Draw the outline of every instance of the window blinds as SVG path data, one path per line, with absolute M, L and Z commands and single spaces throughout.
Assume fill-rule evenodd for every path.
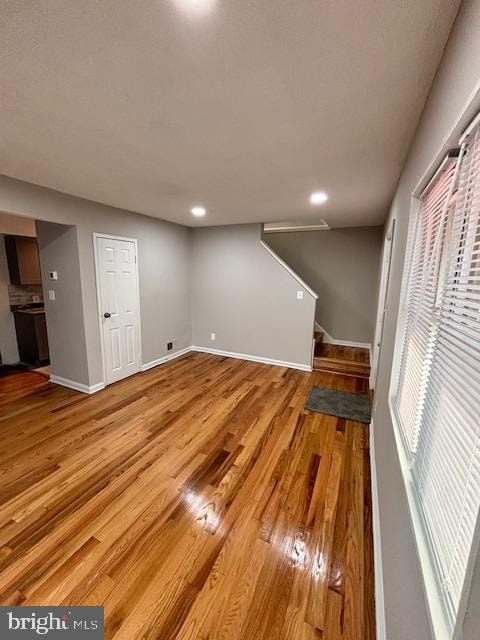
M 480 134 L 478 126 L 469 136 L 457 162 L 452 161 L 436 179 L 428 192 L 422 195 L 419 215 L 411 234 L 410 271 L 405 290 L 406 318 L 397 388 L 394 401 L 411 468 L 411 480 L 419 512 L 431 551 L 431 560 L 443 598 L 444 609 L 452 630 L 455 624 L 480 507 Z
M 441 253 L 445 236 L 445 221 L 447 216 L 448 202 L 452 194 L 457 159 L 451 159 L 426 193 L 422 195 L 420 212 L 409 238 L 410 250 L 410 261 L 406 307 L 405 332 L 401 357 L 399 383 L 397 395 L 397 407 L 407 447 L 410 453 L 414 453 L 417 447 L 427 371 L 424 365 L 429 354 L 433 337 L 432 326 L 432 314 L 434 310 L 436 294 L 436 287 L 440 266 L 439 257 Z

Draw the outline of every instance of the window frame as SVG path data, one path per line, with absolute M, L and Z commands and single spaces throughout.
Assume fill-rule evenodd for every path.
M 449 622 L 442 603 L 442 597 L 435 570 L 435 562 L 432 551 L 425 529 L 420 507 L 417 500 L 411 469 L 411 458 L 408 452 L 409 448 L 397 409 L 396 398 L 402 358 L 402 350 L 405 337 L 407 318 L 406 290 L 410 275 L 403 273 L 398 314 L 388 400 L 396 447 L 400 463 L 402 478 L 404 483 L 415 544 L 431 628 L 436 640 L 455 640 L 455 634 L 452 636 Z M 411 196 L 410 213 L 408 224 L 406 252 L 404 258 L 404 267 L 410 272 L 411 260 L 411 255 L 414 245 L 414 239 L 409 243 L 411 233 L 416 234 L 421 208 L 420 196 Z M 413 233 L 410 226 L 415 227 Z
M 462 630 L 473 571 L 474 560 L 480 547 L 480 518 L 478 518 L 468 561 L 463 588 L 455 622 L 453 628 L 443 603 L 443 598 L 438 579 L 434 549 L 431 545 L 416 492 L 412 471 L 412 457 L 397 408 L 396 398 L 402 361 L 402 351 L 406 335 L 406 328 L 408 313 L 408 287 L 416 236 L 418 232 L 421 209 L 421 197 L 424 192 L 437 178 L 442 171 L 444 164 L 448 159 L 448 150 L 435 171 L 430 170 L 427 174 L 433 175 L 428 181 L 424 178 L 419 182 L 410 199 L 410 212 L 408 222 L 401 288 L 395 335 L 392 365 L 388 396 L 388 404 L 393 427 L 395 441 L 405 488 L 415 546 L 419 563 L 430 624 L 435 640 L 456 640 L 462 637 Z M 480 120 L 480 113 L 462 136 L 459 141 L 461 145 Z M 443 273 L 440 269 L 436 286 L 441 285 Z M 441 297 L 441 292 L 437 292 L 435 308 Z M 447 212 L 452 211 L 452 200 L 449 201 Z

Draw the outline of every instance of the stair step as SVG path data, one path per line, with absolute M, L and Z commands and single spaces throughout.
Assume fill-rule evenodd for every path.
M 319 331 L 315 331 L 314 334 L 314 356 L 320 356 L 321 354 L 322 345 L 323 343 L 324 333 Z
M 318 357 L 314 357 L 314 371 L 320 371 L 368 378 L 370 374 L 370 367 L 368 363 L 327 357 Z

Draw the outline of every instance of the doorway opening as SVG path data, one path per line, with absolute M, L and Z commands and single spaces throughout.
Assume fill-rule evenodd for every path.
M 48 378 L 50 377 L 51 367 L 47 331 L 41 268 L 35 221 L 29 218 L 0 213 L 0 361 L 3 369 L 15 368 L 32 370 Z

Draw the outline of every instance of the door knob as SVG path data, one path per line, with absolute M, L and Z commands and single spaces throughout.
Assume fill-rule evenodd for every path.
M 104 314 L 104 318 L 110 318 L 111 316 L 112 315 L 108 312 L 105 312 Z

